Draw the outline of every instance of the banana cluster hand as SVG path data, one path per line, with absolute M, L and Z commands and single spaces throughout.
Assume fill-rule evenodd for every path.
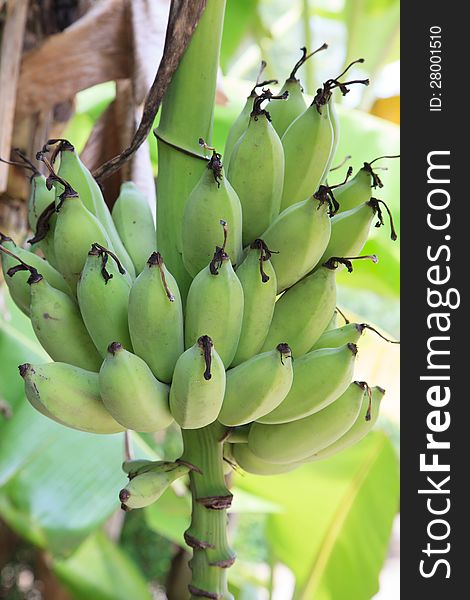
M 224 431 L 226 462 L 262 475 L 286 472 L 306 462 L 325 458 L 361 440 L 375 423 L 383 390 L 353 380 L 358 343 L 368 324 L 349 323 L 339 328 L 336 319 L 336 274 L 342 267 L 352 271 L 352 260 L 358 257 L 368 238 L 372 223 L 383 225 L 382 207 L 390 214 L 392 240 L 397 238 L 389 208 L 370 191 L 383 186 L 370 161 L 352 178 L 350 168 L 342 184 L 328 185 L 326 181 L 340 133 L 333 103 L 333 91 L 337 88 L 345 95 L 351 82 L 339 81 L 344 74 L 326 81 L 308 107 L 295 73 L 310 56 L 306 48 L 278 95 L 263 87 L 276 81 L 257 82 L 228 137 L 224 171 L 223 156 L 200 139 L 200 146 L 212 153 L 200 178 L 187 199 L 175 239 L 187 274 L 171 273 L 158 250 L 153 217 L 146 199 L 131 181 L 123 184 L 111 215 L 97 183 L 67 140 L 50 140 L 38 154 L 49 172 L 47 177 L 34 173 L 28 216 L 33 233 L 31 251 L 18 246 L 4 234 L 0 238 L 3 271 L 14 302 L 30 317 L 37 338 L 55 363 L 20 366 L 28 400 L 42 414 L 72 428 L 97 433 L 116 433 L 127 429 L 143 432 L 161 431 L 176 422 L 186 436 L 210 425 Z M 123 465 L 131 480 L 119 495 L 125 509 L 141 507 L 155 501 L 175 479 L 189 473 L 191 464 L 145 461 L 130 461 Z M 56 173 L 55 160 L 60 156 L 60 167 Z

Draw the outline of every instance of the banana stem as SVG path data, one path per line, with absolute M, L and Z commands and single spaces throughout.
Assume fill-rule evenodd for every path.
M 228 543 L 227 536 L 227 516 L 226 509 L 231 505 L 232 495 L 226 487 L 223 468 L 223 440 L 225 433 L 225 428 L 217 422 L 206 427 L 192 430 L 182 430 L 184 445 L 183 461 L 191 465 L 190 478 L 190 486 L 192 497 L 192 512 L 191 525 L 185 533 L 185 541 L 193 550 L 193 555 L 189 564 L 192 572 L 192 579 L 189 588 L 191 600 L 206 598 L 217 600 L 234 600 L 227 587 L 227 568 L 233 564 L 235 556 Z

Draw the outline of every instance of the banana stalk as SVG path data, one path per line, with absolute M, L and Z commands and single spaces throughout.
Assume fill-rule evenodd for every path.
M 184 210 L 187 198 L 201 176 L 207 164 L 199 144 L 200 137 L 211 145 L 216 84 L 225 5 L 225 0 L 208 0 L 206 7 L 189 45 L 169 86 L 163 102 L 160 123 L 155 133 L 158 141 L 158 157 L 159 169 L 157 181 L 157 237 L 160 251 L 164 257 L 169 270 L 177 280 L 181 295 L 185 299 L 191 279 L 184 266 L 182 259 L 182 237 L 181 232 Z

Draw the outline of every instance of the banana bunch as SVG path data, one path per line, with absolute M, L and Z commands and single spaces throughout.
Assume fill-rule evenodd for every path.
M 337 326 L 336 274 L 357 259 L 377 260 L 376 256 L 359 256 L 373 226 L 384 225 L 382 206 L 390 214 L 391 238 L 396 239 L 392 216 L 383 201 L 372 196 L 372 190 L 383 185 L 369 161 L 353 178 L 351 168 L 340 185 L 326 184 L 340 132 L 332 98 L 336 87 L 345 95 L 352 83 L 368 84 L 367 80 L 343 82 L 340 76 L 326 80 L 308 106 L 296 73 L 311 55 L 305 48 L 278 95 L 265 87 L 277 81 L 257 82 L 229 134 L 225 157 L 200 139 L 205 169 L 186 200 L 176 236 L 186 274 L 170 273 L 158 248 L 153 217 L 145 198 L 132 182 L 125 182 L 112 212 L 108 210 L 99 186 L 67 140 L 49 140 L 37 156 L 49 170 L 47 178 L 35 173 L 29 204 L 29 224 L 34 231 L 29 251 L 1 233 L 0 244 L 3 271 L 13 300 L 31 320 L 37 338 L 54 362 L 42 365 L 21 365 L 27 399 L 42 414 L 66 426 L 98 434 L 126 431 L 156 432 L 176 423 L 190 440 L 195 430 L 217 426 L 224 433 L 219 440 L 227 464 L 262 475 L 286 472 L 304 463 L 329 456 L 361 440 L 375 423 L 384 391 L 353 379 L 360 338 L 369 325 L 354 323 Z M 197 464 L 140 460 L 123 464 L 130 481 L 118 496 L 125 510 L 153 503 L 173 481 L 186 475 L 196 478 Z

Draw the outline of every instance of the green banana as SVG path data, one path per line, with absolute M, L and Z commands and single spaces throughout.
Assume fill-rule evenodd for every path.
M 278 293 L 292 286 L 315 267 L 326 249 L 330 238 L 331 226 L 329 214 L 329 203 L 323 198 L 318 199 L 315 195 L 305 200 L 287 208 L 278 216 L 263 234 L 262 238 L 272 251 L 271 261 L 276 273 Z M 340 256 L 338 253 L 333 256 Z
M 19 367 L 21 375 L 25 382 L 25 390 L 27 398 L 35 408 L 42 406 L 54 419 L 71 428 L 92 433 L 107 434 L 122 432 L 124 428 L 114 420 L 102 403 L 99 391 L 98 374 L 67 364 L 58 362 L 41 365 L 24 364 Z
M 119 493 L 119 499 L 121 503 L 121 508 L 127 511 L 133 509 L 142 508 L 151 504 L 158 500 L 161 496 L 175 480 L 185 475 L 190 471 L 189 467 L 183 464 L 166 462 L 161 461 L 158 465 L 157 463 L 152 470 L 139 474 L 132 478 L 126 486 Z
M 271 80 L 259 81 L 262 73 L 266 66 L 266 61 L 261 61 L 260 68 L 256 82 L 249 95 L 241 112 L 230 128 L 226 140 L 224 150 L 224 158 L 227 165 L 229 164 L 231 155 L 234 147 L 237 142 L 247 130 L 250 119 L 250 114 L 253 108 L 253 101 L 258 95 L 256 90 L 270 84 L 276 84 L 279 82 L 274 79 Z
M 223 404 L 218 419 L 223 424 L 227 426 L 239 426 L 256 420 L 273 411 L 283 402 L 292 386 L 293 376 L 291 351 L 287 344 L 281 343 L 273 350 L 255 356 L 227 372 L 225 394 Z
M 331 235 L 327 246 L 318 264 L 320 264 L 332 256 L 340 256 L 344 257 L 355 256 L 361 252 L 369 236 L 370 229 L 373 219 L 377 215 L 378 220 L 375 227 L 380 227 L 384 225 L 383 217 L 380 204 L 384 205 L 390 218 L 391 235 L 391 239 L 395 241 L 397 237 L 394 227 L 392 215 L 387 205 L 381 200 L 372 197 L 370 200 L 348 211 L 333 216 L 331 220 Z
M 135 272 L 139 273 L 144 269 L 147 259 L 156 247 L 156 233 L 153 216 L 148 202 L 145 196 L 132 181 L 122 183 L 119 195 L 112 209 L 112 218 L 118 233 L 135 268 Z
M 285 398 L 275 409 L 256 420 L 261 423 L 270 424 L 285 423 L 304 418 L 320 411 L 333 402 L 344 392 L 349 385 L 353 376 L 357 349 L 356 344 L 349 343 L 337 348 L 329 348 L 312 351 L 295 361 L 294 368 L 294 378 L 292 386 Z
M 231 234 L 227 244 L 226 251 L 236 265 L 240 262 L 242 254 L 242 210 L 239 198 L 229 182 L 226 178 L 221 160 L 221 155 L 214 151 L 203 174 L 187 200 L 182 225 L 182 254 L 184 265 L 190 275 L 194 277 L 211 261 L 213 250 L 220 238 L 220 221 L 226 222 Z
M 367 326 L 366 324 L 352 323 L 348 323 L 342 327 L 325 330 L 321 336 L 312 347 L 311 351 L 329 348 L 338 348 L 346 344 L 351 343 L 356 344 L 362 335 L 364 330 Z
M 284 184 L 281 205 L 282 210 L 310 196 L 326 178 L 330 168 L 337 142 L 338 135 L 337 122 L 333 125 L 331 111 L 332 90 L 339 87 L 343 94 L 348 92 L 347 86 L 353 83 L 362 83 L 368 86 L 369 80 L 359 80 L 342 83 L 337 80 L 355 63 L 351 63 L 345 71 L 335 79 L 329 79 L 318 89 L 311 105 L 286 130 L 281 140 L 284 149 L 285 161 L 285 171 Z
M 326 43 L 308 55 L 306 47 L 301 47 L 302 56 L 293 68 L 289 77 L 285 82 L 280 92 L 282 94 L 287 91 L 288 95 L 287 101 L 283 103 L 275 103 L 270 109 L 270 113 L 273 126 L 281 138 L 291 123 L 307 109 L 307 104 L 303 95 L 303 90 L 300 81 L 296 76 L 298 69 L 310 58 L 318 52 L 327 49 L 328 45 Z
M 28 223 L 32 231 L 35 231 L 40 216 L 48 206 L 55 201 L 55 190 L 52 188 L 48 188 L 46 177 L 38 172 L 31 178 L 31 190 L 28 202 Z
M 357 172 L 353 178 L 339 186 L 336 192 L 336 198 L 339 203 L 341 212 L 347 211 L 355 207 L 368 201 L 371 196 L 371 189 L 382 188 L 383 184 L 380 178 L 374 170 L 372 166 L 376 161 L 386 158 L 398 158 L 399 154 L 392 156 L 381 156 L 369 162 L 365 162 L 362 168 Z
M 132 278 L 135 277 L 135 269 L 130 257 L 120 238 L 110 212 L 104 200 L 100 187 L 90 172 L 80 159 L 73 146 L 66 140 L 57 139 L 48 141 L 45 147 L 46 152 L 51 145 L 57 144 L 54 155 L 60 154 L 60 166 L 57 174 L 69 183 L 71 187 L 79 193 L 85 206 L 98 220 L 103 226 L 109 241 L 106 246 L 111 248 L 117 255 L 119 259 Z
M 209 336 L 205 335 L 199 338 L 195 344 L 181 355 L 176 364 L 173 379 L 170 390 L 170 410 L 176 422 L 184 429 L 196 429 L 208 425 L 217 419 L 222 406 L 226 383 L 226 377 L 224 365 Z
M 217 248 L 210 264 L 195 277 L 190 287 L 187 299 L 185 326 L 185 343 L 187 348 L 193 345 L 201 335 L 209 335 L 212 339 L 219 355 L 226 368 L 231 364 L 235 355 L 240 337 L 242 323 L 244 299 L 242 286 L 234 271 L 229 256 L 225 253 L 225 240 L 224 245 Z M 226 227 L 224 227 L 226 241 Z
M 52 287 L 38 272 L 31 274 L 28 280 L 31 294 L 30 317 L 33 328 L 40 343 L 53 360 L 67 363 L 91 371 L 98 371 L 101 364 L 101 358 L 93 343 L 83 322 L 77 304 L 67 294 Z
M 155 378 L 147 364 L 138 356 L 129 352 L 118 342 L 112 342 L 108 348 L 108 353 L 102 364 L 99 374 L 99 388 L 104 405 L 112 416 L 122 425 L 126 428 L 141 432 L 153 432 L 162 430 L 169 426 L 173 420 L 169 410 L 168 401 L 168 386 L 162 383 Z
M 238 346 L 231 366 L 237 366 L 258 353 L 267 335 L 273 315 L 276 297 L 277 285 L 276 275 L 270 260 L 272 254 L 263 240 L 257 239 L 251 244 L 244 262 L 236 269 L 236 274 L 242 285 L 244 297 L 244 305 L 242 325 Z
M 135 476 L 142 473 L 152 470 L 156 466 L 160 465 L 163 461 L 158 461 L 146 459 L 130 459 L 124 461 L 121 466 L 123 471 L 127 474 L 129 479 L 131 479 Z
M 183 316 L 182 303 L 179 290 L 176 281 L 166 268 L 160 254 L 154 252 L 148 260 L 147 265 L 133 283 L 129 296 L 128 315 L 129 329 L 134 352 L 148 364 L 153 373 L 161 382 L 170 383 L 172 378 L 175 365 L 178 358 L 184 350 Z
M 128 324 L 128 302 L 130 290 L 130 282 L 124 277 L 125 271 L 117 258 L 112 252 L 98 244 L 94 243 L 91 247 L 77 286 L 77 297 L 80 310 L 84 322 L 90 336 L 102 357 L 106 357 L 108 345 L 117 338 L 127 350 L 132 350 Z M 110 256 L 114 260 L 109 260 Z
M 377 386 L 369 390 L 368 385 L 365 393 L 364 391 L 360 412 L 356 420 L 350 429 L 337 440 L 330 445 L 308 458 L 305 462 L 311 462 L 324 459 L 354 445 L 366 436 L 371 430 L 375 424 L 379 415 L 380 404 L 385 393 L 384 389 Z
M 0 251 L 3 271 L 6 283 L 9 289 L 11 297 L 23 313 L 29 316 L 30 312 L 31 294 L 30 287 L 27 282 L 31 270 L 25 267 L 24 265 L 31 267 L 42 274 L 51 286 L 67 294 L 71 294 L 70 288 L 60 273 L 53 268 L 47 261 L 35 254 L 15 244 L 12 239 L 0 232 Z
M 339 398 L 322 410 L 307 417 L 287 423 L 277 424 L 264 424 L 256 422 L 252 424 L 248 438 L 248 444 L 250 449 L 256 457 L 269 462 L 285 464 L 304 460 L 336 441 L 350 429 L 358 417 L 361 406 L 364 390 L 364 385 L 353 382 Z
M 330 330 L 338 328 L 338 312 L 336 309 L 331 319 L 325 329 L 324 332 L 325 333 Z
M 270 122 L 270 117 L 268 112 L 260 107 L 265 100 L 283 99 L 287 98 L 287 94 L 280 96 L 274 96 L 268 89 L 253 100 L 253 108 L 247 130 L 235 145 L 230 159 L 227 175 L 230 182 L 239 197 L 242 208 L 243 227 L 242 234 L 243 245 L 249 244 L 261 235 L 279 213 L 284 175 L 284 155 L 282 145 L 278 135 Z
M 259 458 L 252 452 L 247 444 L 240 443 L 238 444 L 231 445 L 230 451 L 231 455 L 238 465 L 242 469 L 248 473 L 264 476 L 275 475 L 289 472 L 300 466 L 298 462 L 282 464 L 278 463 L 271 463 Z

